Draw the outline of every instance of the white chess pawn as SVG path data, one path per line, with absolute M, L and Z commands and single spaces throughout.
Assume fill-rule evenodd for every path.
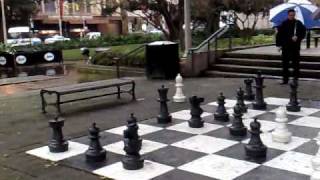
M 183 79 L 181 75 L 179 73 L 176 78 L 176 92 L 174 96 L 173 97 L 173 102 L 182 103 L 182 102 L 186 102 L 186 96 L 184 96 L 182 88 L 184 86 L 183 83 Z
M 276 117 L 275 121 L 278 123 L 276 128 L 275 129 L 272 133 L 272 138 L 274 142 L 284 143 L 288 143 L 290 142 L 292 137 L 292 133 L 288 131 L 287 124 L 288 120 L 285 107 L 281 107 L 276 113 Z
M 320 180 L 320 149 L 318 149 L 318 151 L 314 158 L 313 158 L 311 162 L 312 164 L 313 171 L 311 175 L 310 180 Z M 317 137 L 315 139 L 317 142 L 318 146 L 320 146 L 320 132 Z

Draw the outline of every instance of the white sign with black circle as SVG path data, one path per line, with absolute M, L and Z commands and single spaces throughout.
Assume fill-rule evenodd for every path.
M 4 66 L 5 65 L 7 64 L 7 60 L 6 57 L 2 56 L 0 56 L 0 65 Z
M 27 61 L 27 57 L 23 55 L 20 55 L 16 57 L 16 62 L 21 65 L 25 64 Z
M 53 61 L 55 59 L 55 55 L 53 53 L 49 52 L 48 52 L 44 55 L 44 59 L 49 62 Z

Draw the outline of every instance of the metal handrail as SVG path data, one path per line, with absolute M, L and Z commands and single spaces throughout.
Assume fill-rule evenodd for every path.
M 125 58 L 128 57 L 128 56 L 136 53 L 147 45 L 147 43 L 143 44 L 132 50 L 124 55 L 120 57 L 117 57 L 113 58 L 116 62 L 116 68 L 117 78 L 120 78 L 120 61 Z

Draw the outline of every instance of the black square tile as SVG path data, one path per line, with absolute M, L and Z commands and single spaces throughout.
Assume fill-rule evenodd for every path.
M 102 146 L 103 146 L 117 142 L 123 140 L 123 137 L 120 135 L 110 133 L 106 132 L 101 132 L 100 135 L 100 142 Z M 89 145 L 90 141 L 89 137 L 87 136 L 83 136 L 85 137 L 81 137 L 76 139 L 72 139 L 72 141 L 80 143 L 87 145 Z
M 320 118 L 320 112 L 316 112 L 316 113 L 309 115 L 312 116 Z
M 249 136 L 249 132 L 247 132 L 247 136 L 241 137 L 237 137 L 230 135 L 230 132 L 229 127 L 224 127 L 207 133 L 205 134 L 203 135 L 205 135 L 218 138 L 226 139 L 236 141 L 242 141 L 247 139 L 251 136 Z
M 144 124 L 158 127 L 165 128 L 181 123 L 186 121 L 183 120 L 175 119 L 172 119 L 172 122 L 168 124 L 160 124 L 158 123 L 156 118 L 152 118 L 154 119 L 144 120 L 146 121 L 141 121 L 140 124 Z
M 191 137 L 195 135 L 176 131 L 172 130 L 164 129 L 153 133 L 142 136 L 143 139 L 145 139 L 149 140 L 166 144 L 171 144 Z
M 252 159 L 246 156 L 245 151 L 245 144 L 241 143 L 235 145 L 223 150 L 216 153 L 215 154 L 232 158 L 240 160 L 243 160 L 261 164 L 275 158 L 276 157 L 284 153 L 284 151 L 268 148 L 267 152 L 267 156 L 266 159 L 257 159 L 259 160 Z
M 306 154 L 313 155 L 313 156 L 317 154 L 319 148 L 315 140 L 310 140 L 312 141 L 307 142 L 295 149 L 293 151 L 302 153 Z
M 293 136 L 295 136 L 303 138 L 312 139 L 316 137 L 317 137 L 317 136 L 320 131 L 320 129 L 318 128 L 314 128 L 302 126 L 292 125 L 293 124 L 288 124 L 288 128 L 293 134 Z
M 217 121 L 214 119 L 214 115 L 209 115 L 211 116 L 207 116 L 203 118 L 202 119 L 207 123 L 213 124 L 226 126 L 230 124 L 232 119 L 232 118 L 229 114 L 229 121 L 227 122 L 223 122 Z
M 256 168 L 241 176 L 235 179 L 236 180 L 308 180 L 311 178 L 305 175 L 278 169 L 270 167 L 265 166 L 261 166 L 257 168 Z
M 215 113 L 217 108 L 217 106 L 211 105 L 202 105 L 201 108 L 202 108 L 204 112 L 213 113 Z
M 168 146 L 152 152 L 151 152 L 145 155 L 145 159 L 164 164 L 171 166 L 177 167 L 190 162 L 194 160 L 202 157 L 207 155 L 207 154 L 184 149 L 172 146 Z
M 218 180 L 213 178 L 212 178 L 196 174 L 181 170 L 177 169 L 174 170 L 152 179 L 153 180 Z
M 256 116 L 259 120 L 263 120 L 276 122 L 275 121 L 276 117 L 276 113 L 272 112 L 266 112 L 266 113 Z M 299 116 L 287 114 L 288 120 L 288 122 L 291 122 L 298 119 L 299 118 L 301 118 L 301 116 Z
M 91 162 L 91 163 L 86 162 L 85 154 L 81 154 L 61 161 L 61 163 L 67 166 L 85 171 L 90 172 L 103 167 L 106 166 L 110 165 L 117 162 L 121 161 L 124 156 L 110 152 L 107 152 L 107 157 L 106 161 L 102 162 L 94 163 Z

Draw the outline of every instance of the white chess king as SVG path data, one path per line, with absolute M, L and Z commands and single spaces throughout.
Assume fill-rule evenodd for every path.
M 313 173 L 312 172 L 310 180 L 320 180 L 320 149 L 318 149 L 318 151 L 316 155 L 312 160 L 311 163 L 312 163 Z M 315 138 L 317 142 L 318 146 L 320 146 L 320 132 L 316 138 Z
M 186 96 L 184 96 L 183 91 L 182 89 L 184 85 L 183 84 L 183 79 L 181 75 L 179 73 L 176 78 L 176 85 L 175 83 L 176 88 L 176 92 L 174 96 L 173 97 L 173 101 L 179 103 L 186 102 Z
M 272 138 L 274 142 L 284 143 L 288 143 L 290 142 L 292 137 L 292 133 L 288 131 L 287 124 L 288 120 L 285 107 L 281 107 L 276 113 L 276 117 L 275 121 L 278 123 L 276 128 L 275 129 L 272 133 Z

